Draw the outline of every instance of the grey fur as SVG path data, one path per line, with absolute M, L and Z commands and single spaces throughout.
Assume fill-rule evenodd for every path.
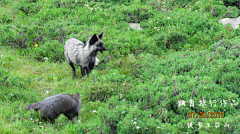
M 65 51 L 64 53 L 67 60 L 72 68 L 73 72 L 73 78 L 77 77 L 76 76 L 74 64 L 78 64 L 81 68 L 82 77 L 83 76 L 85 75 L 85 71 L 86 71 L 88 75 L 94 67 L 96 65 L 101 61 L 98 59 L 97 58 L 98 51 L 102 52 L 107 50 L 107 49 L 103 44 L 102 37 L 103 33 L 102 33 L 98 35 L 95 34 L 87 41 L 85 45 L 84 44 L 84 43 L 79 40 L 75 38 L 71 37 L 66 42 L 64 47 Z
M 59 94 L 45 98 L 44 100 L 37 103 L 33 103 L 26 106 L 25 110 L 27 111 L 33 109 L 36 111 L 41 110 L 41 115 L 44 120 L 49 120 L 52 122 L 61 114 L 63 113 L 68 119 L 73 121 L 73 118 L 77 116 L 78 118 L 78 114 L 81 104 L 79 93 L 78 92 L 74 95 L 66 94 Z

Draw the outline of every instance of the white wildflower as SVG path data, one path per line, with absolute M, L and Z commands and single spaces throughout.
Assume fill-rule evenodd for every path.
M 133 124 L 136 125 L 137 123 L 138 122 L 134 121 Z
M 42 58 L 46 61 L 44 62 L 47 62 L 48 58 L 46 57 Z
M 94 110 L 93 109 L 92 113 L 96 113 L 98 111 Z
M 172 19 L 169 17 L 167 17 L 167 19 Z
M 139 129 L 141 127 L 137 126 L 136 125 L 136 129 Z
M 123 95 L 121 93 L 120 95 L 120 99 L 122 99 Z

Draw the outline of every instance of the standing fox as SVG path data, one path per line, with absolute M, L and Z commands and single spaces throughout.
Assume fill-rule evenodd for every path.
M 33 109 L 36 111 L 40 110 L 41 111 L 41 115 L 44 120 L 50 120 L 52 123 L 62 112 L 70 121 L 71 119 L 74 123 L 73 118 L 77 116 L 78 118 L 78 114 L 81 104 L 81 103 L 78 91 L 75 95 L 65 94 L 59 94 L 45 98 L 44 100 L 37 103 L 33 103 L 26 106 L 25 110 L 27 111 Z
M 86 71 L 88 75 L 94 67 L 96 65 L 101 61 L 97 59 L 98 50 L 99 51 L 102 53 L 102 52 L 107 50 L 107 49 L 103 44 L 102 38 L 103 34 L 102 32 L 101 34 L 97 35 L 95 34 L 87 41 L 85 45 L 79 40 L 75 38 L 71 37 L 66 42 L 64 47 L 65 51 L 65 53 L 64 53 L 67 60 L 72 68 L 73 74 L 73 78 L 77 77 L 76 76 L 74 65 L 74 64 L 78 64 L 81 68 L 82 77 L 83 76 L 85 75 L 85 71 Z

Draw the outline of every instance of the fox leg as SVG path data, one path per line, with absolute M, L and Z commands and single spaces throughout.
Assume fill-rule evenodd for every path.
M 86 67 L 81 67 L 82 78 L 85 74 L 85 69 L 86 71 L 88 76 L 90 72 L 90 70 L 88 66 Z
M 94 67 L 94 63 L 89 63 L 89 66 L 88 66 L 90 70 L 90 73 L 92 69 L 93 71 Z
M 81 65 L 81 68 L 82 78 L 85 74 L 85 67 L 82 67 Z
M 74 123 L 74 119 L 73 121 L 74 115 L 71 113 L 64 113 L 65 116 Z
M 56 122 L 55 121 L 55 119 L 51 117 L 48 117 L 42 116 L 42 119 L 46 121 L 48 121 L 52 123 Z
M 70 120 L 72 120 L 74 117 L 72 113 L 64 113 L 65 116 Z
M 89 74 L 91 70 L 90 71 L 89 67 L 86 67 L 87 75 L 89 75 Z
M 78 120 L 78 112 L 76 112 L 72 115 L 75 117 L 77 117 Z
M 75 68 L 72 62 L 71 62 L 68 64 L 72 67 L 73 75 L 73 79 L 76 77 Z

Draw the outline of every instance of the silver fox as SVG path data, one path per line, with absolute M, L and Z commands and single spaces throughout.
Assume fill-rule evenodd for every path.
M 85 74 L 85 70 L 86 71 L 88 76 L 89 74 L 94 67 L 96 65 L 101 61 L 97 59 L 98 50 L 99 51 L 102 53 L 108 49 L 103 45 L 103 43 L 102 39 L 103 33 L 102 33 L 98 35 L 95 34 L 87 41 L 85 45 L 84 44 L 84 43 L 77 39 L 72 37 L 66 41 L 64 48 L 65 49 L 65 53 L 64 53 L 67 60 L 72 68 L 73 74 L 73 78 L 77 77 L 76 76 L 76 74 L 74 64 L 78 64 L 81 68 L 82 78 Z
M 36 111 L 40 110 L 41 111 L 41 115 L 44 120 L 50 120 L 52 123 L 62 112 L 70 121 L 71 119 L 74 124 L 73 118 L 76 117 L 78 117 L 78 113 L 81 106 L 81 103 L 78 91 L 75 95 L 65 94 L 59 94 L 45 98 L 44 100 L 39 102 L 30 104 L 26 106 L 25 110 L 27 111 L 33 109 Z

